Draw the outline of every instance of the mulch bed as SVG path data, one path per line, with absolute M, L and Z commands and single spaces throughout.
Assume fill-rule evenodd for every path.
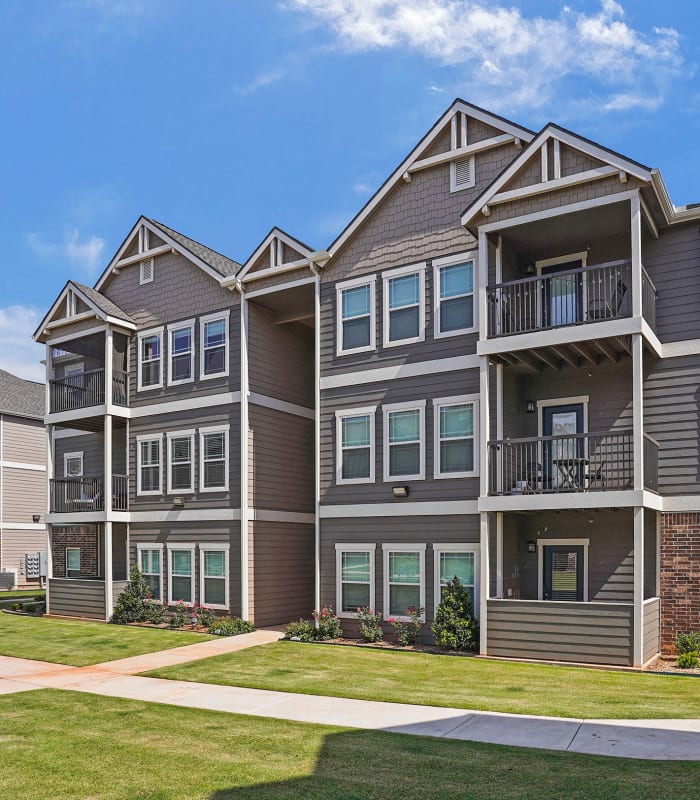
M 475 657 L 476 653 L 470 652 L 445 650 L 432 645 L 422 644 L 418 643 L 411 646 L 402 647 L 390 641 L 383 640 L 373 643 L 367 643 L 360 639 L 342 637 L 342 638 L 309 642 L 311 644 L 318 644 L 355 647 L 388 651 L 415 652 L 433 654 L 458 656 L 467 657 Z
M 678 667 L 676 657 L 670 656 L 661 656 L 644 668 L 644 672 L 669 673 L 696 676 L 700 676 L 700 667 L 691 669 L 685 669 Z

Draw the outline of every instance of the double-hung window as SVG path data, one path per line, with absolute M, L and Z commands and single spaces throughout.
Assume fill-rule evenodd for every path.
M 162 598 L 162 566 L 161 562 L 162 552 L 162 545 L 155 545 L 150 543 L 145 545 L 137 544 L 139 565 L 144 579 L 148 586 L 152 599 L 160 601 Z
M 435 307 L 434 312 L 434 338 L 453 336 L 476 330 L 474 277 L 475 277 L 475 258 L 470 254 L 461 254 L 456 256 L 438 259 L 433 262 Z
M 410 615 L 409 609 L 425 609 L 425 544 L 394 544 L 384 543 L 383 547 L 384 561 L 384 617 L 407 619 Z
M 375 610 L 374 577 L 375 573 L 375 544 L 360 544 L 356 543 L 346 544 L 336 543 L 336 606 L 339 616 L 344 617 L 356 616 L 359 608 L 368 608 L 373 611 Z
M 228 567 L 229 545 L 200 544 L 200 603 L 209 607 L 228 609 Z
M 479 560 L 480 546 L 476 544 L 449 544 L 433 544 L 434 558 L 434 565 L 435 609 L 439 605 L 442 595 L 442 591 L 448 582 L 456 577 L 470 594 L 475 615 L 478 616 L 479 604 Z
M 479 428 L 478 409 L 478 395 L 465 395 L 448 398 L 434 399 L 434 478 L 452 478 L 475 477 L 479 474 L 477 433 Z
M 199 492 L 205 492 L 227 491 L 228 487 L 228 439 L 229 425 L 200 429 L 200 465 Z
M 73 478 L 79 478 L 83 476 L 83 457 L 84 455 L 83 451 L 64 453 L 64 477 L 68 479 Z
M 168 601 L 171 605 L 181 601 L 188 605 L 194 605 L 194 574 L 195 546 L 191 544 L 181 544 L 168 544 L 169 562 L 168 579 Z
M 80 577 L 81 573 L 81 551 L 79 547 L 69 547 L 65 549 L 66 569 L 66 578 L 76 577 Z
M 169 360 L 168 386 L 177 385 L 193 381 L 194 377 L 194 321 L 189 321 L 168 326 Z
M 338 484 L 373 483 L 375 478 L 375 407 L 348 409 L 336 412 L 336 479 Z
M 422 480 L 425 476 L 425 426 L 424 422 L 425 408 L 425 400 L 383 406 L 384 453 L 384 481 L 391 481 L 399 478 L 405 480 Z
M 194 490 L 193 460 L 194 438 L 194 430 L 186 431 L 171 432 L 167 433 L 168 449 L 168 463 L 167 490 L 169 494 L 181 492 L 190 492 Z
M 421 264 L 395 269 L 382 273 L 383 283 L 383 344 L 387 347 L 423 341 L 425 334 L 425 304 L 424 300 L 425 282 L 425 265 Z
M 163 328 L 140 332 L 138 336 L 138 378 L 137 382 L 139 391 L 163 387 L 162 352 Z
M 137 437 L 137 495 L 156 495 L 162 493 L 161 459 L 161 446 L 162 438 L 147 435 Z
M 229 338 L 228 334 L 229 320 L 229 311 L 200 317 L 200 378 L 204 379 L 228 375 L 229 369 Z
M 367 351 L 375 349 L 375 276 L 342 282 L 336 285 L 337 321 L 337 355 L 345 355 Z

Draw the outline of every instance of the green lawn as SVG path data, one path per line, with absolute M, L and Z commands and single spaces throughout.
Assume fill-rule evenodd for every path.
M 44 601 L 45 597 L 45 590 L 37 589 L 33 590 L 18 590 L 0 591 L 0 602 L 3 601 L 17 599 L 30 599 L 39 598 Z
M 163 650 L 208 640 L 214 637 L 203 634 L 121 626 L 78 620 L 67 620 L 13 615 L 0 612 L 0 655 L 10 656 L 80 666 Z
M 580 718 L 700 718 L 700 680 L 683 676 L 668 676 L 485 660 L 450 656 L 323 645 L 281 642 L 149 672 L 150 676 L 301 693 L 506 712 Z
M 700 777 L 700 762 L 647 762 L 550 752 L 295 723 L 50 690 L 0 696 L 2 768 L 0 772 L 0 794 L 14 800 L 34 800 L 39 797 L 67 800 L 334 800 L 451 800 L 457 798 L 513 800 L 539 800 L 543 797 L 573 800 L 656 800 L 660 797 L 687 798 L 695 795 Z

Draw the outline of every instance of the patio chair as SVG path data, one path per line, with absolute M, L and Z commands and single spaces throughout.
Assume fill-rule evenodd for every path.
M 619 279 L 616 286 L 609 299 L 601 298 L 597 298 L 589 302 L 588 311 L 588 320 L 602 320 L 617 317 L 619 313 L 628 288 L 623 280 Z
M 596 466 L 590 465 L 586 476 L 587 484 L 587 489 L 589 490 L 597 484 L 604 490 L 607 488 L 607 473 L 606 466 L 607 462 L 603 460 Z

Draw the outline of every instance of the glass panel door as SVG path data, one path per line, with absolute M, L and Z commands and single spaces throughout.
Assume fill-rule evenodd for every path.
M 544 546 L 543 596 L 544 600 L 579 602 L 583 601 L 583 546 Z
M 542 452 L 543 456 L 543 472 L 546 485 L 552 490 L 580 490 L 584 484 L 584 438 L 576 435 L 583 433 L 583 403 L 558 406 L 547 406 L 542 409 L 542 429 L 544 437 L 557 437 L 543 442 Z
M 558 274 L 583 267 L 582 262 L 579 260 L 570 262 L 558 264 L 541 269 L 542 283 L 542 321 L 543 327 L 557 327 L 575 324 L 583 320 L 583 282 L 582 273 Z

